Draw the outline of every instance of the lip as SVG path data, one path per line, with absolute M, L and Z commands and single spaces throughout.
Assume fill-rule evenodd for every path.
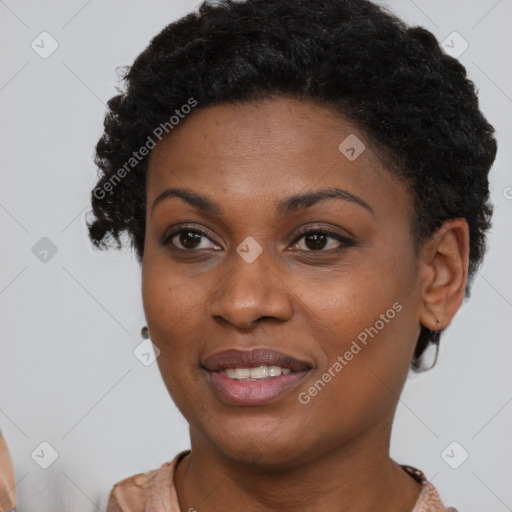
M 256 349 L 241 351 L 243 350 L 231 349 L 225 350 L 214 354 L 203 361 L 202 366 L 207 370 L 216 372 L 229 368 L 249 368 L 256 367 L 261 365 L 276 366 L 287 368 L 294 372 L 310 369 L 312 365 L 305 361 L 297 359 L 290 355 L 268 348 L 256 348 Z
M 206 372 L 210 386 L 220 399 L 226 403 L 239 406 L 248 406 L 263 405 L 274 401 L 297 387 L 314 365 L 289 355 L 269 348 L 259 348 L 247 351 L 231 349 L 219 352 L 205 359 L 201 365 Z M 249 381 L 232 379 L 221 373 L 221 371 L 230 368 L 250 368 L 262 365 L 278 366 L 292 370 L 289 374 L 259 380 Z

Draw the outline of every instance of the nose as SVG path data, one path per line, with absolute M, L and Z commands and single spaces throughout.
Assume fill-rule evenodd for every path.
M 235 252 L 231 258 L 233 262 L 225 262 L 231 266 L 228 272 L 214 289 L 209 299 L 209 314 L 216 319 L 222 319 L 239 328 L 246 329 L 252 328 L 257 321 L 264 318 L 269 318 L 281 321 L 285 321 L 291 318 L 293 311 L 291 300 L 291 292 L 287 286 L 283 274 L 264 252 L 255 261 L 248 263 Z

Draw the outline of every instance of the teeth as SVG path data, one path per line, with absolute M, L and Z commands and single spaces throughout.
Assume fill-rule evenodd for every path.
M 235 377 L 237 380 L 246 379 L 250 377 L 250 369 L 246 368 L 236 368 L 235 371 Z
M 269 375 L 269 369 L 267 366 L 263 365 L 264 366 L 255 367 L 250 369 L 250 377 L 255 379 L 259 379 L 268 377 Z
M 280 367 L 274 366 L 270 366 L 269 369 L 269 376 L 273 377 L 274 376 L 278 376 L 281 374 L 282 368 Z
M 261 366 L 250 368 L 230 368 L 220 371 L 229 378 L 239 380 L 257 380 L 280 376 L 289 374 L 292 371 L 288 368 L 282 368 L 278 366 L 273 366 L 261 365 Z
M 221 373 L 223 373 L 227 376 L 232 379 L 236 379 L 236 369 L 232 368 L 230 368 L 225 370 Z

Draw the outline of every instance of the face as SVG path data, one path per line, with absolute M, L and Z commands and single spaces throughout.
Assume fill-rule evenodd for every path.
M 420 330 L 419 313 L 421 298 L 420 280 L 412 240 L 413 202 L 405 187 L 387 171 L 360 130 L 323 106 L 281 98 L 258 103 L 215 106 L 196 110 L 155 147 L 148 162 L 146 231 L 142 272 L 143 304 L 152 342 L 161 350 L 157 363 L 170 394 L 191 427 L 192 440 L 236 460 L 251 456 L 270 464 L 300 463 L 317 454 L 347 447 L 354 439 L 386 437 Z

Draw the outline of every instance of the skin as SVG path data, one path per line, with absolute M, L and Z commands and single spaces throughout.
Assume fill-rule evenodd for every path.
M 214 106 L 194 111 L 153 150 L 148 163 L 146 232 L 142 270 L 143 304 L 152 342 L 162 351 L 157 361 L 168 391 L 190 426 L 192 452 L 179 464 L 174 478 L 181 510 L 226 511 L 236 504 L 239 509 L 254 511 L 411 511 L 422 487 L 389 458 L 390 431 L 397 403 L 407 375 L 421 324 L 436 330 L 433 314 L 445 328 L 463 301 L 468 265 L 468 228 L 463 218 L 447 221 L 415 254 L 412 242 L 413 199 L 406 187 L 385 168 L 362 131 L 324 106 L 277 96 L 264 102 Z M 269 346 L 310 363 L 312 367 L 297 388 L 267 404 L 258 406 L 233 406 L 222 401 L 211 388 L 199 361 L 227 348 L 249 349 Z M 299 403 L 298 394 L 307 390 L 344 354 L 362 331 L 371 326 L 397 302 L 403 307 L 308 404 Z M 280 218 L 275 205 L 287 196 L 332 187 L 348 190 L 366 202 L 374 213 L 354 202 L 329 198 Z M 212 199 L 222 212 L 219 216 L 204 213 L 177 196 L 165 199 L 152 208 L 154 200 L 168 188 L 184 188 Z M 352 240 L 355 244 L 345 246 L 334 238 L 325 238 L 319 249 L 310 236 L 296 238 L 301 227 L 323 228 Z M 366 149 L 355 161 L 349 161 L 337 147 L 351 133 L 365 143 Z M 208 230 L 208 236 L 197 241 L 178 235 L 163 245 L 164 235 L 183 224 Z M 248 264 L 235 250 L 250 235 L 264 250 L 254 262 Z

